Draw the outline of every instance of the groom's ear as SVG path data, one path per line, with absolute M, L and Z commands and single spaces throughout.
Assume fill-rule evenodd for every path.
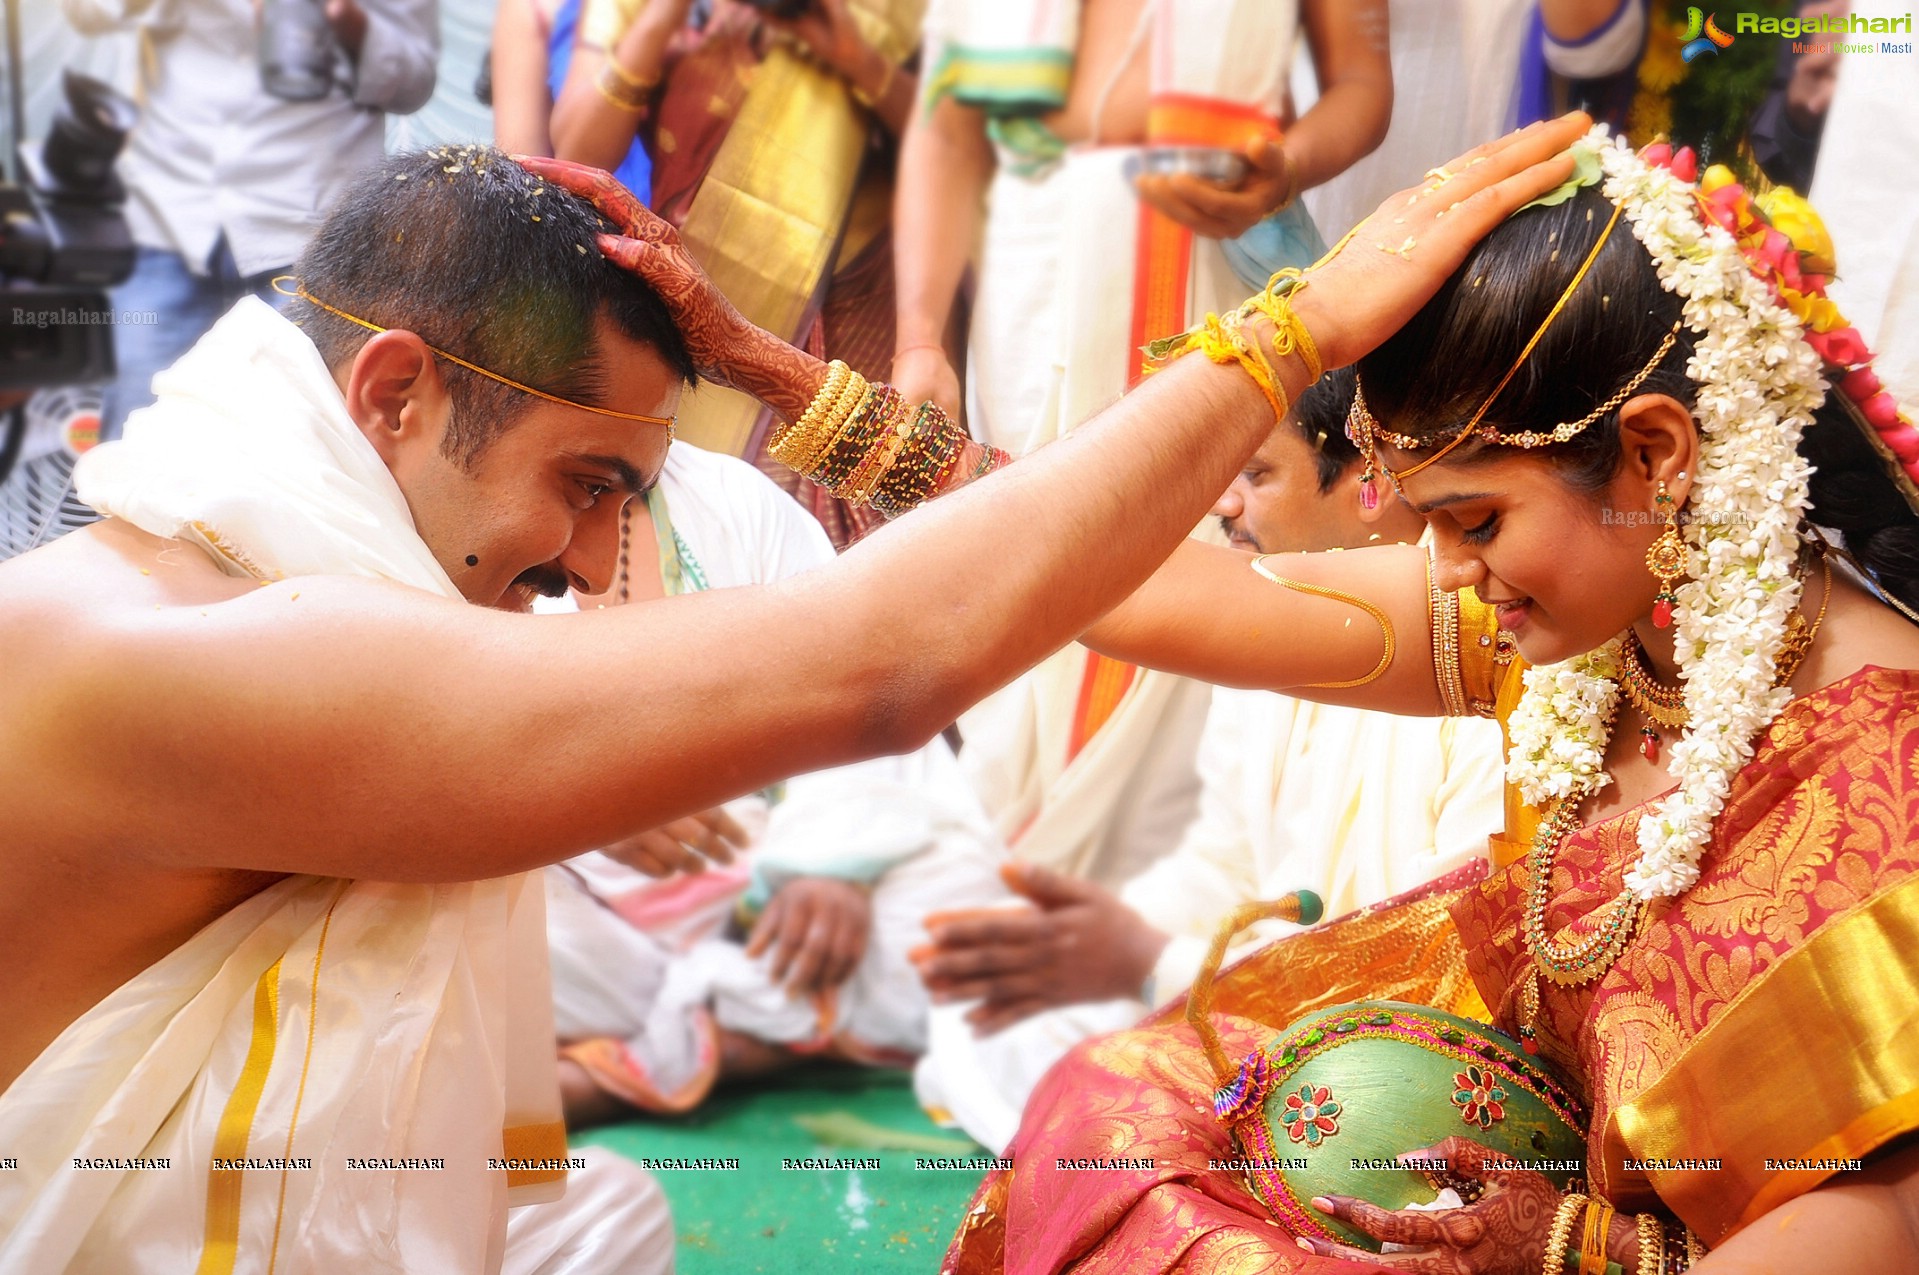
M 355 354 L 339 379 L 349 414 L 391 469 L 402 454 L 422 448 L 439 449 L 450 417 L 450 399 L 432 351 L 418 335 L 401 329 L 377 333 Z

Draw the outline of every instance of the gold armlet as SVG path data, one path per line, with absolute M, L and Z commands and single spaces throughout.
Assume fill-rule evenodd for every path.
M 1355 688 L 1369 684 L 1384 674 L 1393 662 L 1396 646 L 1395 635 L 1390 618 L 1382 609 L 1354 595 L 1323 586 L 1293 580 L 1279 576 L 1265 566 L 1266 554 L 1253 559 L 1251 565 L 1254 571 L 1271 582 L 1295 591 L 1326 598 L 1359 608 L 1372 618 L 1379 627 L 1383 638 L 1383 650 L 1378 664 L 1365 675 L 1357 679 L 1301 684 L 1302 688 L 1331 689 Z
M 1433 558 L 1429 553 L 1426 566 L 1428 590 L 1430 641 L 1435 678 L 1444 714 L 1449 717 L 1474 716 L 1462 679 L 1460 641 L 1460 599 L 1458 594 L 1442 590 L 1437 583 Z

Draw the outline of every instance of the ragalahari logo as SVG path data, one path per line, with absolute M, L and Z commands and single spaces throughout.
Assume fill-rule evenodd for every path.
M 1718 27 L 1715 20 L 1716 14 L 1705 14 L 1697 7 L 1688 7 L 1688 26 L 1682 38 L 1681 56 L 1684 62 L 1689 63 L 1705 53 L 1716 56 L 1719 49 L 1730 46 L 1735 38 Z

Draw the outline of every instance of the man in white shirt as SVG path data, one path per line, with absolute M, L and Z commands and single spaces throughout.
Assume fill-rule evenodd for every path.
M 1501 819 L 1500 734 L 1494 722 L 1463 718 L 1412 718 L 1313 703 L 1266 692 L 1216 688 L 1199 747 L 1200 810 L 1178 847 L 1115 891 L 1090 880 L 1018 862 L 1004 876 L 1030 908 L 938 913 L 926 920 L 935 945 L 915 955 L 935 1001 L 928 1052 L 915 1074 L 921 1103 L 997 1151 L 1011 1139 L 1027 1096 L 1054 1061 L 1083 1038 L 1124 1028 L 1191 985 L 1216 929 L 1237 906 L 1304 888 L 1317 893 L 1333 918 L 1435 879 L 1479 856 Z M 1259 552 L 1296 552 L 1415 540 L 1424 526 L 1400 501 L 1383 502 L 1375 517 L 1360 512 L 1358 456 L 1342 434 L 1354 376 L 1340 370 L 1307 391 L 1215 508 L 1233 547 Z M 1250 929 L 1229 952 L 1229 960 L 1298 927 L 1272 921 Z
M 128 412 L 153 401 L 151 377 L 178 359 L 239 298 L 250 293 L 277 302 L 269 281 L 288 271 L 347 182 L 384 155 L 384 114 L 415 112 L 433 95 L 439 49 L 438 0 L 316 0 L 332 36 L 333 84 L 323 97 L 285 101 L 264 88 L 260 56 L 262 12 L 279 6 L 259 0 L 61 0 L 63 13 L 83 36 L 138 30 L 142 38 L 142 112 L 119 168 L 128 190 L 127 217 L 139 252 L 135 273 L 113 294 L 116 312 L 156 316 L 150 322 L 122 324 L 114 331 L 118 372 L 103 405 L 103 438 L 117 437 Z

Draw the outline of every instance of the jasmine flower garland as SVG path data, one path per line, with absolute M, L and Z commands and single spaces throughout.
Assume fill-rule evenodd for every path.
M 1675 644 L 1690 726 L 1671 752 L 1679 787 L 1640 819 L 1638 860 L 1625 875 L 1626 887 L 1640 900 L 1677 896 L 1691 887 L 1735 773 L 1752 758 L 1756 742 L 1792 697 L 1774 683 L 1777 661 L 1802 591 L 1796 574 L 1811 469 L 1796 452 L 1802 431 L 1825 396 L 1822 363 L 1795 317 L 1751 271 L 1733 236 L 1698 213 L 1693 184 L 1643 159 L 1598 127 L 1584 142 L 1599 154 L 1605 197 L 1621 205 L 1633 232 L 1651 256 L 1663 287 L 1682 298 L 1684 323 L 1699 337 L 1686 371 L 1698 390 L 1694 410 L 1702 443 L 1685 529 L 1688 581 L 1676 591 Z M 1582 800 L 1611 781 L 1602 766 L 1618 689 L 1620 638 L 1596 651 L 1526 673 L 1526 691 L 1512 718 L 1508 777 L 1531 805 Z

